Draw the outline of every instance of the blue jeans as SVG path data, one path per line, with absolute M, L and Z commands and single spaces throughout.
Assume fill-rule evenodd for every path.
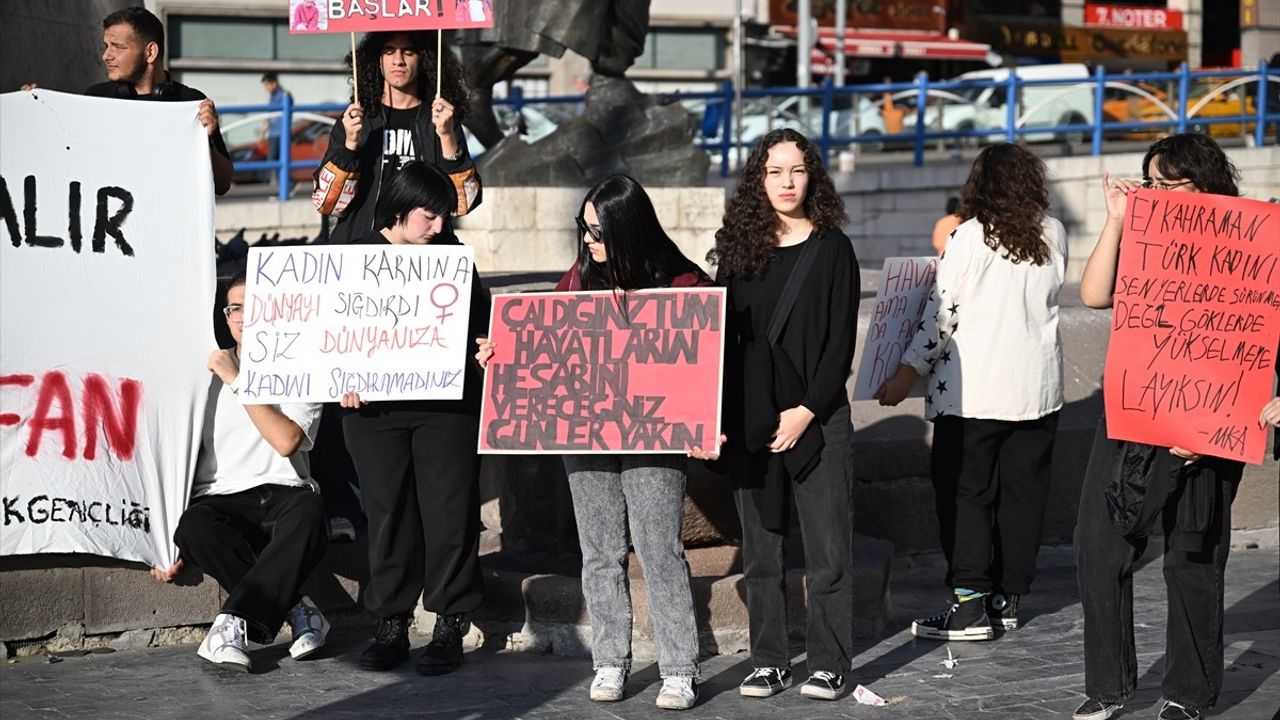
M 632 611 L 627 571 L 628 553 L 628 527 L 644 574 L 647 601 L 657 647 L 661 677 L 698 677 L 698 633 L 681 533 L 686 479 L 685 457 L 676 455 L 566 455 L 564 462 L 568 475 L 583 558 L 582 588 L 593 630 L 592 654 L 594 668 L 617 667 L 629 672 L 631 664 Z

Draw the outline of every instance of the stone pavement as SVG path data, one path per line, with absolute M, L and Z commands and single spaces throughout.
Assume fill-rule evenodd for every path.
M 180 718 L 435 718 L 460 720 L 618 718 L 786 718 L 790 720 L 829 718 L 884 718 L 925 719 L 1066 717 L 1082 698 L 1081 617 L 1069 547 L 1044 549 L 1035 594 L 1023 599 L 1024 628 L 989 643 L 951 643 L 958 666 L 943 668 L 947 645 L 912 639 L 907 631 L 857 645 L 852 678 L 890 700 L 889 707 L 862 707 L 847 697 L 835 702 L 810 701 L 793 689 L 768 700 L 748 700 L 737 695 L 736 685 L 750 668 L 745 654 L 707 659 L 699 705 L 680 716 L 652 706 L 660 681 L 652 662 L 637 663 L 625 701 L 604 706 L 585 699 L 592 672 L 588 660 L 474 649 L 459 672 L 440 678 L 419 678 L 409 666 L 386 674 L 362 672 L 351 662 L 367 638 L 350 630 L 331 638 L 332 655 L 301 663 L 289 659 L 284 643 L 254 652 L 254 675 L 225 672 L 195 657 L 193 645 L 64 657 L 52 664 L 42 657 L 11 661 L 0 670 L 0 718 Z M 1280 708 L 1280 550 L 1235 548 L 1227 571 L 1226 676 L 1217 717 L 1234 720 L 1267 720 Z M 1139 693 L 1121 717 L 1154 718 L 1160 694 L 1165 606 L 1159 553 L 1149 554 L 1136 582 Z M 899 628 L 908 625 L 910 617 L 936 612 L 945 596 L 940 584 L 940 558 L 934 555 L 899 558 L 891 590 Z

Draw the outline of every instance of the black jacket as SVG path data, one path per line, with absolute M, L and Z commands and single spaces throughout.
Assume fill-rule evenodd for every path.
M 345 128 L 340 119 L 334 123 L 328 149 L 314 176 L 318 187 L 321 182 L 320 174 L 330 162 L 343 171 L 360 173 L 355 194 L 339 218 L 336 226 L 331 232 L 329 242 L 336 244 L 348 244 L 357 241 L 375 230 L 377 200 L 381 190 L 383 149 L 381 139 L 386 122 L 385 112 L 371 116 L 366 114 L 357 150 L 353 152 L 345 147 Z M 449 175 L 475 166 L 466 148 L 465 135 L 460 122 L 454 121 L 454 135 L 460 147 L 460 156 L 455 160 L 443 159 L 439 138 L 430 120 L 430 104 L 425 102 L 420 105 L 412 128 L 415 149 L 420 160 L 432 163 Z

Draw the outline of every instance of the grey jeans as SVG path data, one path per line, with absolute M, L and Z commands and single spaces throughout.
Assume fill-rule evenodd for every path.
M 630 671 L 631 658 L 632 609 L 627 571 L 628 551 L 628 526 L 644 574 L 647 602 L 657 646 L 661 677 L 698 677 L 698 636 L 687 565 L 681 535 L 686 478 L 685 457 L 676 455 L 566 455 L 564 461 L 568 475 L 583 558 L 582 586 L 593 631 L 593 668 L 618 667 Z

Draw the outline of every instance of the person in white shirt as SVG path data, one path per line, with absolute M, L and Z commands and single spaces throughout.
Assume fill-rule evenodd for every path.
M 897 405 L 922 376 L 925 383 L 926 417 L 934 423 L 931 466 L 942 547 L 948 561 L 947 584 L 954 591 L 951 606 L 939 615 L 914 621 L 911 632 L 918 637 L 948 640 L 990 640 L 996 627 L 1017 629 L 1017 600 L 1031 588 L 1049 487 L 1051 458 L 1060 408 L 1063 404 L 1061 344 L 1058 329 L 1058 295 L 1064 280 L 1067 248 L 1063 223 L 1047 214 L 1049 203 L 1044 162 L 1020 145 L 1000 144 L 981 151 L 963 188 L 958 214 L 963 218 L 938 263 L 935 289 L 899 369 L 876 393 L 882 405 Z
M 299 588 L 327 552 L 328 528 L 323 500 L 310 476 L 306 451 L 311 448 L 319 425 L 320 404 L 241 405 L 237 385 L 245 292 L 244 276 L 231 280 L 224 312 L 236 348 L 214 351 L 207 364 L 212 376 L 191 503 L 180 519 L 174 537 L 181 556 L 170 569 L 152 569 L 152 576 L 169 583 L 188 561 L 198 566 L 229 594 L 198 652 L 199 657 L 229 669 L 248 671 L 251 667 L 246 642 L 270 644 L 287 616 L 292 631 L 291 656 L 299 660 L 312 655 L 324 645 L 330 625 L 309 598 L 299 595 Z

